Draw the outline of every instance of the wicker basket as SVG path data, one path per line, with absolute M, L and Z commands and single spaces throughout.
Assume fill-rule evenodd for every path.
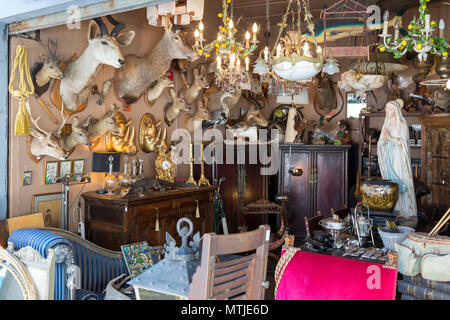
M 384 245 L 388 250 L 395 250 L 394 242 L 395 243 L 399 243 L 403 242 L 406 238 L 408 234 L 415 231 L 415 229 L 409 227 L 403 226 L 398 226 L 398 228 L 400 232 L 398 233 L 387 232 L 382 230 L 382 228 L 378 228 L 378 231 Z

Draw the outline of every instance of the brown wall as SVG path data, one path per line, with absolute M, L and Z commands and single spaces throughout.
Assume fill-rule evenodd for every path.
M 45 162 L 55 160 L 45 157 L 38 165 L 26 156 L 27 146 L 26 137 L 14 135 L 12 130 L 18 107 L 18 102 L 10 97 L 10 129 L 9 204 L 9 216 L 13 217 L 30 213 L 32 195 L 37 194 L 61 192 L 61 184 L 47 185 L 43 183 Z M 136 31 L 136 36 L 131 45 L 122 49 L 123 54 L 133 53 L 139 55 L 147 53 L 156 43 L 162 35 L 163 29 L 149 26 L 146 17 L 146 9 L 142 9 L 116 15 L 117 19 L 127 24 L 125 31 L 130 30 Z M 82 21 L 80 30 L 70 30 L 65 25 L 41 30 L 41 38 L 46 42 L 47 38 L 58 39 L 59 46 L 57 55 L 62 55 L 67 59 L 74 53 L 80 55 L 87 46 L 87 33 L 88 21 Z M 171 97 L 166 89 L 150 110 L 141 99 L 131 107 L 131 112 L 124 111 L 126 118 L 131 118 L 137 134 L 141 117 L 146 112 L 151 112 L 157 120 L 161 119 L 163 106 Z M 17 44 L 21 43 L 28 48 L 28 60 L 30 67 L 39 59 L 39 54 L 46 51 L 35 41 L 23 39 L 19 41 L 14 36 L 11 40 L 10 53 L 10 64 L 12 68 Z M 211 39 L 216 36 L 217 24 L 217 13 L 221 8 L 219 0 L 211 4 L 209 0 L 205 10 L 206 39 Z M 96 104 L 97 96 L 90 96 L 88 108 L 77 114 L 82 120 L 91 114 L 95 117 L 100 117 L 111 103 L 119 103 L 112 91 L 102 107 Z M 53 130 L 57 127 L 33 97 L 30 99 L 33 117 L 41 116 L 40 127 Z M 78 146 L 69 159 L 85 159 L 85 168 L 90 172 L 92 153 L 86 148 Z M 139 152 L 136 156 L 144 159 L 145 176 L 154 176 L 154 160 L 156 155 Z M 103 81 L 112 78 L 114 69 L 109 66 L 102 66 L 95 79 L 95 83 L 101 89 Z M 305 106 L 303 112 L 306 118 L 318 121 L 319 117 L 316 113 L 312 104 L 315 90 L 311 87 L 310 94 L 310 104 Z M 450 22 L 447 16 L 446 6 L 439 6 L 433 5 L 431 13 L 434 19 L 444 18 L 447 23 L 447 37 Z M 103 181 L 103 175 L 92 173 L 92 182 L 85 187 L 82 192 L 101 188 Z M 377 105 L 369 99 L 369 103 L 381 108 L 386 102 L 387 88 L 383 88 L 374 92 L 378 98 Z M 33 171 L 33 184 L 29 186 L 22 186 L 22 175 L 24 171 Z M 341 114 L 329 123 L 325 123 L 325 131 L 333 128 L 338 120 L 345 119 L 345 107 Z M 177 169 L 177 177 L 188 177 L 188 166 L 180 165 Z M 267 118 L 276 106 L 275 97 L 269 97 L 269 106 L 265 111 Z M 173 130 L 182 126 L 183 113 L 168 130 L 168 138 Z M 415 13 L 416 9 L 411 9 L 403 16 L 403 24 L 405 27 Z M 71 203 L 75 200 L 81 186 L 77 185 L 70 188 Z M 357 120 L 350 121 L 352 129 L 352 137 L 355 142 L 358 133 Z M 346 71 L 352 61 L 348 59 L 339 59 L 341 71 Z M 105 144 L 103 139 L 94 151 L 105 151 Z M 182 90 L 181 79 L 177 77 L 175 84 L 177 91 Z M 403 74 L 410 77 L 416 73 L 411 67 Z M 70 211 L 69 221 L 71 230 L 74 230 L 72 216 L 73 206 Z M 47 104 L 51 104 L 49 94 L 45 93 L 42 98 Z M 239 107 L 244 106 L 241 102 L 232 114 L 237 117 L 239 111 Z M 59 118 L 59 110 L 51 106 L 52 113 Z M 272 40 L 276 37 L 277 31 L 276 26 L 272 30 Z M 340 45 L 355 40 L 352 38 L 341 41 Z M 340 74 L 332 76 L 334 81 L 340 80 Z M 238 24 L 238 28 L 242 35 L 245 31 Z M 192 33 L 187 42 L 192 43 Z M 408 90 L 404 90 L 403 94 L 407 96 Z M 263 31 L 259 36 L 262 41 Z

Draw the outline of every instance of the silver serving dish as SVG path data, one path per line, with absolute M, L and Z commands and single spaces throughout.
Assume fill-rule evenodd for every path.
M 330 232 L 335 231 L 342 231 L 348 228 L 349 226 L 348 222 L 339 218 L 337 215 L 333 215 L 331 218 L 323 219 L 319 221 L 319 225 L 323 227 L 325 230 Z

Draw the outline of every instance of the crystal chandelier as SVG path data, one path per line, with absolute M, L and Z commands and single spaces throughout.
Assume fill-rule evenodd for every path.
M 249 69 L 250 58 L 257 48 L 258 41 L 257 39 L 258 25 L 254 23 L 252 29 L 252 37 L 248 30 L 245 34 L 244 39 L 241 43 L 235 38 L 237 31 L 233 22 L 233 9 L 231 0 L 222 0 L 222 4 L 223 12 L 218 14 L 218 17 L 222 19 L 223 26 L 219 26 L 219 31 L 215 40 L 205 45 L 204 44 L 205 39 L 203 38 L 204 26 L 201 21 L 194 33 L 195 41 L 194 48 L 199 55 L 209 58 L 215 50 L 217 67 L 215 80 L 216 86 L 230 90 L 238 88 L 244 83 L 248 83 L 249 79 L 248 73 Z M 229 17 L 228 13 L 228 8 L 231 3 L 231 13 Z
M 431 16 L 427 7 L 427 3 L 430 0 L 419 0 L 419 17 L 412 20 L 408 26 L 408 34 L 403 37 L 399 37 L 399 27 L 398 20 L 395 25 L 394 38 L 392 41 L 392 35 L 388 33 L 389 13 L 388 11 L 385 12 L 383 18 L 384 22 L 383 31 L 379 36 L 384 42 L 377 47 L 382 52 L 386 51 L 393 53 L 395 58 L 400 58 L 408 51 L 418 53 L 418 57 L 419 61 L 426 61 L 429 53 L 439 56 L 448 57 L 448 43 L 444 36 L 445 23 L 441 18 L 439 25 L 439 37 L 431 36 L 437 25 L 436 21 L 431 21 Z
M 275 46 L 272 52 L 265 50 L 264 55 L 265 59 L 269 64 L 273 74 L 284 80 L 291 81 L 295 81 L 308 82 L 317 74 L 321 71 L 324 60 L 324 56 L 322 50 L 317 44 L 314 38 L 314 26 L 309 8 L 309 0 L 296 0 L 297 9 L 293 9 L 293 0 L 290 0 L 286 12 L 283 16 Z M 313 41 L 308 40 L 306 37 L 302 37 L 301 30 L 301 18 L 302 4 L 304 9 L 304 21 L 306 21 L 308 30 L 310 31 Z M 290 14 L 292 17 L 292 25 L 295 26 L 295 15 L 296 17 L 296 24 L 297 30 L 287 30 L 287 21 Z

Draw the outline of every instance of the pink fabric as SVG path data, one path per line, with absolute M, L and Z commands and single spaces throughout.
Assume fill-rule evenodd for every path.
M 276 300 L 394 300 L 395 298 L 397 275 L 397 269 L 386 267 L 381 264 L 373 263 L 347 258 L 337 257 L 307 252 L 298 251 L 288 264 L 280 281 L 276 296 Z

